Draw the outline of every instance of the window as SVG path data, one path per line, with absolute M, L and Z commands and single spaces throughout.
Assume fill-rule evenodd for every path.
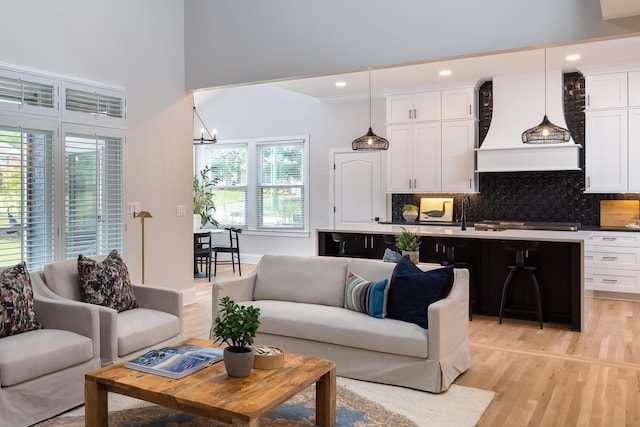
M 307 209 L 308 199 L 306 190 L 308 179 L 308 137 L 298 137 L 252 139 L 240 141 L 220 141 L 214 145 L 195 145 L 195 165 L 197 172 L 207 166 L 211 166 L 212 172 L 219 180 L 214 192 L 216 207 L 214 218 L 223 226 L 239 226 L 250 230 L 273 231 L 308 231 Z
M 0 266 L 10 265 L 25 260 L 29 269 L 38 269 L 55 260 L 77 257 L 79 253 L 89 256 L 106 253 L 113 248 L 123 251 L 123 204 L 124 100 L 124 91 L 61 80 L 47 75 L 0 67 Z M 58 107 L 57 93 L 63 93 L 63 103 L 73 109 L 73 114 L 65 118 Z M 86 105 L 93 103 L 93 107 L 80 107 L 78 100 L 80 96 L 90 100 Z M 61 87 L 75 87 L 66 95 Z M 96 121 L 96 115 L 105 118 Z M 79 88 L 86 90 L 79 95 Z

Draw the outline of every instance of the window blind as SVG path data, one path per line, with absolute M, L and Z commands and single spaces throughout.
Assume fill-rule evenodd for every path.
M 65 92 L 65 106 L 66 110 L 108 117 L 123 118 L 124 110 L 122 98 L 104 95 L 94 92 L 93 93 L 67 88 Z
M 302 140 L 295 142 L 271 143 L 262 143 L 257 145 L 257 169 L 258 173 L 257 192 L 257 227 L 262 228 L 278 228 L 301 229 L 305 227 L 304 220 L 305 216 L 304 207 L 304 145 Z
M 123 250 L 123 194 L 124 190 L 123 175 L 123 138 L 71 133 L 65 133 L 65 258 L 72 258 L 81 253 L 88 256 L 107 253 L 113 249 Z
M 26 73 L 19 73 L 4 68 L 0 68 L 0 110 L 43 115 L 53 116 L 57 114 L 57 89 L 55 85 L 55 80 L 35 75 L 31 75 Z
M 208 163 L 212 168 L 212 174 L 219 180 L 213 192 L 216 208 L 214 215 L 214 219 L 223 225 L 245 226 L 247 221 L 247 147 L 245 143 L 236 145 L 218 145 L 210 148 L 208 152 Z
M 24 259 L 29 269 L 40 269 L 46 264 L 54 260 L 54 240 L 55 234 L 54 211 L 54 133 L 48 130 L 30 129 L 15 127 L 0 126 L 0 266 L 13 265 Z

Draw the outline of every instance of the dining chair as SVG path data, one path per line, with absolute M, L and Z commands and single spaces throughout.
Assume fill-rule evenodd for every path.
M 212 245 L 211 232 L 196 232 L 194 235 L 194 273 L 198 273 L 198 265 L 201 272 L 204 265 L 206 276 L 210 282 L 211 280 L 211 271 L 212 249 Z
M 242 233 L 242 229 L 233 227 L 225 227 L 229 234 L 229 245 L 212 245 L 214 269 L 213 275 L 216 276 L 217 272 L 218 257 L 218 253 L 229 253 L 231 257 L 230 261 L 224 260 L 219 262 L 231 262 L 234 274 L 235 274 L 235 265 L 237 261 L 239 275 L 241 276 L 240 252 L 238 235 Z

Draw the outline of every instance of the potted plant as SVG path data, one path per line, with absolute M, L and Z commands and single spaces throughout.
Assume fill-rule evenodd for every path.
M 402 227 L 402 232 L 396 236 L 395 240 L 398 250 L 401 251 L 402 255 L 408 255 L 411 261 L 416 265 L 419 261 L 419 249 L 421 244 L 419 235 Z
M 405 204 L 403 207 L 403 217 L 406 221 L 410 223 L 415 222 L 418 216 L 418 208 L 416 205 L 410 204 Z
M 214 198 L 212 190 L 221 179 L 213 175 L 213 167 L 207 166 L 202 170 L 193 176 L 193 201 L 194 223 L 194 228 L 203 228 L 210 223 L 217 228 L 218 222 L 213 218 L 213 214 L 216 210 Z M 196 221 L 199 215 L 200 221 Z
M 225 342 L 227 346 L 224 350 L 224 363 L 228 375 L 234 377 L 245 377 L 249 375 L 254 361 L 254 354 L 250 346 L 254 341 L 257 330 L 260 324 L 259 317 L 261 309 L 237 304 L 226 295 L 219 301 L 220 311 L 212 326 L 211 333 L 215 343 Z

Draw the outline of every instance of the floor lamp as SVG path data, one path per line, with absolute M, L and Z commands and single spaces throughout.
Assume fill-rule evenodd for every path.
M 152 215 L 147 211 L 140 211 L 133 214 L 134 218 L 141 218 L 142 234 L 142 247 L 142 279 L 141 283 L 144 284 L 145 282 L 145 229 L 144 224 L 145 218 L 152 218 Z

